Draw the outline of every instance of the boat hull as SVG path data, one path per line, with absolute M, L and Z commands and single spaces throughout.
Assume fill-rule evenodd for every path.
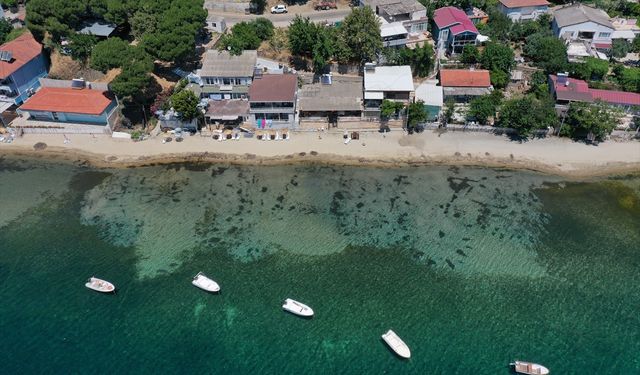
M 541 365 L 535 363 L 520 361 L 516 361 L 511 364 L 514 370 L 517 374 L 532 375 L 549 375 L 549 370 L 545 367 Z
M 394 331 L 390 330 L 383 334 L 382 338 L 389 347 L 392 350 L 400 357 L 406 359 L 410 359 L 411 355 L 409 347 L 404 342 Z
M 309 318 L 313 316 L 314 314 L 313 310 L 308 306 L 300 302 L 291 299 L 287 299 L 282 306 L 283 310 L 298 316 Z
M 114 293 L 116 289 L 113 284 L 105 280 L 99 279 L 92 276 L 85 284 L 86 287 L 92 290 L 102 293 Z
M 199 273 L 193 278 L 192 283 L 193 285 L 207 292 L 216 293 L 220 291 L 220 286 L 216 282 L 202 274 L 203 273 Z

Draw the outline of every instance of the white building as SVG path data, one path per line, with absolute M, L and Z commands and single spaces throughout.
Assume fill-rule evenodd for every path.
M 381 25 L 381 35 L 384 47 L 404 46 L 408 43 L 414 43 L 420 41 L 424 41 L 422 35 L 427 32 L 428 22 L 425 6 L 420 3 L 416 0 L 360 0 L 360 6 L 370 6 L 380 21 Z
M 594 8 L 581 4 L 575 4 L 554 10 L 554 18 L 552 24 L 553 33 L 558 37 L 568 41 L 581 40 L 591 42 L 596 49 L 607 49 L 611 48 L 611 42 L 614 28 L 608 14 L 603 10 Z
M 537 19 L 539 16 L 548 12 L 548 7 L 549 3 L 545 0 L 499 0 L 498 9 L 504 14 L 511 19 L 512 22 L 516 22 Z
M 365 65 L 364 76 L 364 90 L 365 108 L 366 116 L 370 117 L 379 115 L 379 109 L 383 100 L 388 100 L 405 103 L 409 103 L 413 99 L 414 91 L 414 87 L 411 69 L 409 66 L 378 66 L 370 63 Z
M 226 31 L 227 27 L 225 19 L 223 17 L 211 14 L 209 14 L 206 21 L 206 27 L 210 32 L 223 33 Z

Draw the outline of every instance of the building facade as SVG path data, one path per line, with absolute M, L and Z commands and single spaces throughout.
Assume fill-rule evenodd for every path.
M 238 56 L 232 55 L 227 51 L 207 50 L 205 55 L 202 68 L 195 72 L 199 82 L 190 84 L 186 87 L 193 91 L 202 99 L 220 100 L 227 99 L 246 99 L 248 94 L 249 88 L 252 84 L 257 58 L 257 51 L 253 50 L 247 50 Z
M 581 40 L 591 42 L 597 49 L 607 49 L 611 47 L 612 40 L 612 36 L 615 30 L 607 13 L 600 9 L 593 8 L 582 4 L 573 4 L 554 11 L 554 18 L 552 22 L 552 28 L 554 33 L 557 37 L 568 41 L 577 40 Z
M 365 65 L 364 76 L 364 116 L 367 117 L 375 118 L 380 116 L 380 110 L 383 100 L 388 100 L 407 104 L 413 99 L 414 93 L 414 87 L 411 70 L 410 66 L 378 66 L 370 63 Z
M 0 61 L 0 102 L 9 103 L 19 105 L 21 104 L 40 87 L 39 79 L 47 75 L 47 66 L 44 58 L 42 54 L 42 45 L 37 42 L 30 33 L 25 33 L 14 40 L 0 46 L 0 52 L 5 58 Z
M 433 37 L 437 42 L 437 49 L 442 49 L 451 54 L 461 53 L 465 45 L 475 45 L 479 33 L 472 21 L 468 17 L 466 13 L 460 9 L 453 7 L 446 7 L 435 10 L 433 18 Z
M 503 14 L 510 18 L 512 22 L 535 20 L 542 15 L 548 13 L 548 7 L 549 3 L 545 0 L 499 0 L 498 8 Z
M 443 92 L 444 100 L 452 99 L 456 102 L 461 103 L 465 103 L 476 97 L 489 94 L 493 90 L 490 80 L 490 74 L 488 70 L 443 69 L 439 71 L 440 83 L 443 88 Z
M 249 116 L 250 122 L 260 129 L 278 129 L 295 127 L 297 123 L 296 112 L 298 83 L 296 74 L 267 74 L 258 77 L 254 80 L 249 90 Z
M 65 81 L 59 80 L 41 79 L 42 87 L 33 95 L 18 109 L 18 113 L 24 115 L 33 120 L 105 126 L 114 124 L 118 107 L 117 99 L 109 90 L 107 84 L 89 83 L 82 80 Z

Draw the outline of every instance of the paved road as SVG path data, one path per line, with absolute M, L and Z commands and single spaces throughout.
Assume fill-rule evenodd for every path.
M 266 13 L 262 15 L 247 15 L 243 14 L 209 10 L 209 14 L 217 15 L 224 17 L 228 27 L 230 27 L 237 23 L 254 19 L 258 17 L 264 17 L 272 21 L 275 27 L 287 27 L 291 21 L 295 18 L 296 14 L 292 13 L 282 14 L 274 14 Z M 314 22 L 320 22 L 325 21 L 332 22 L 341 21 L 351 12 L 351 8 L 342 8 L 342 9 L 319 11 L 314 11 L 299 13 L 298 14 L 303 17 L 309 17 Z

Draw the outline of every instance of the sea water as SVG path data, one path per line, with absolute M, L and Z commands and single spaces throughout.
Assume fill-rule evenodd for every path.
M 632 176 L 579 182 L 527 172 L 484 168 L 424 167 L 388 169 L 314 166 L 247 167 L 183 164 L 117 170 L 93 169 L 76 165 L 4 158 L 0 162 L 0 373 L 248 373 L 309 374 L 348 373 L 509 374 L 508 362 L 518 359 L 543 363 L 555 374 L 640 374 L 640 178 Z M 391 328 L 412 348 L 409 362 L 394 356 L 379 337 Z M 316 314 L 310 321 L 282 312 L 283 299 L 293 298 L 311 306 Z M 191 286 L 191 278 L 201 270 L 222 285 L 220 295 L 208 294 Z M 83 284 L 90 275 L 110 280 L 119 288 L 115 295 L 103 295 L 86 289 Z

